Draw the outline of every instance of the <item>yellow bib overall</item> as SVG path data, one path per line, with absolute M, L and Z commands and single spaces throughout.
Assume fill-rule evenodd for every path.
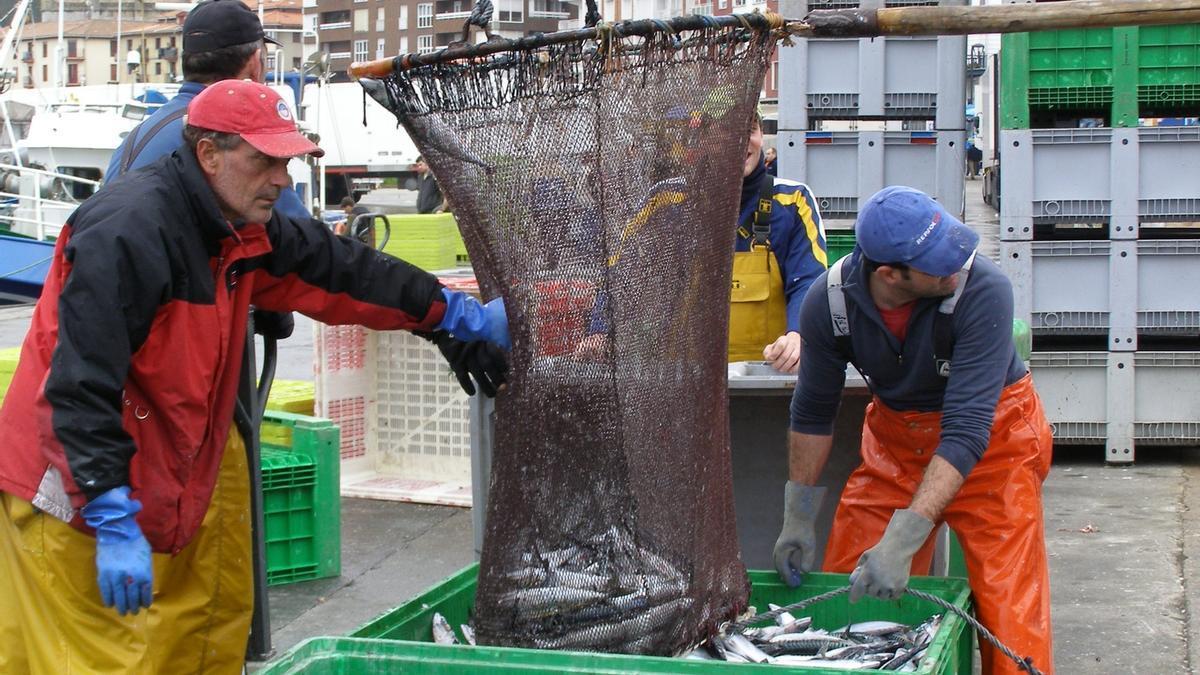
M 768 177 L 764 181 L 757 208 L 752 218 L 753 238 L 749 251 L 734 253 L 731 287 L 731 302 L 728 357 L 730 361 L 763 360 L 763 349 L 786 332 L 786 301 L 781 270 L 769 243 L 771 209 L 774 198 L 774 182 Z

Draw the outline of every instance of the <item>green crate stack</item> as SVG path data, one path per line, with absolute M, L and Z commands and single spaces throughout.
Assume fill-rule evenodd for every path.
M 11 348 L 0 350 L 0 403 L 2 403 L 15 371 L 20 351 L 20 346 Z
M 339 575 L 341 562 L 340 503 L 339 428 L 330 421 L 286 412 L 267 411 L 261 427 L 263 505 L 268 585 L 278 585 Z
M 384 248 L 385 252 L 428 271 L 449 269 L 456 267 L 460 236 L 452 213 L 437 214 L 403 214 L 386 216 L 390 227 L 390 237 Z
M 269 675 L 362 672 L 414 665 L 414 672 L 462 673 L 501 671 L 515 673 L 625 673 L 736 674 L 754 666 L 722 662 L 578 652 L 431 644 L 432 613 L 441 613 L 455 628 L 471 619 L 479 565 L 471 565 L 431 589 L 354 631 L 349 638 L 316 638 L 296 647 L 262 672 Z M 916 624 L 943 610 L 935 604 L 906 595 L 897 601 L 886 602 L 865 598 L 851 608 L 845 594 L 805 609 L 804 615 L 813 617 L 813 626 L 833 630 L 851 620 L 881 619 Z M 948 613 L 927 653 L 921 672 L 965 675 L 972 672 L 972 636 L 962 618 Z M 802 587 L 792 589 L 781 583 L 775 571 L 750 571 L 750 604 L 765 610 L 768 603 L 786 605 L 848 585 L 847 575 L 808 574 Z M 909 586 L 938 597 L 965 611 L 970 609 L 970 592 L 965 579 L 942 577 L 913 577 Z M 816 667 L 803 672 L 824 675 L 839 671 Z
M 853 251 L 856 242 L 855 235 L 853 230 L 844 230 L 840 231 L 826 231 L 827 260 L 830 265 L 849 254 Z
M 1051 116 L 1108 116 L 1110 127 L 1136 127 L 1140 117 L 1165 116 L 1194 116 L 1200 113 L 1200 23 L 1182 25 L 1076 29 L 1003 35 L 1001 48 L 1002 66 L 1001 124 L 1004 129 L 1030 129 L 1032 118 Z
M 315 383 L 310 381 L 290 380 L 283 380 L 275 379 L 272 384 L 268 398 L 267 409 L 272 410 L 313 416 L 315 407 Z

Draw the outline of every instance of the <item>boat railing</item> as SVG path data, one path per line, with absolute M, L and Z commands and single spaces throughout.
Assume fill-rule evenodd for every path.
M 90 187 L 94 190 L 100 187 L 102 182 L 67 174 L 29 167 L 0 163 L 0 199 L 5 201 L 16 200 L 17 204 L 32 202 L 33 217 L 18 216 L 14 213 L 0 214 L 0 222 L 8 222 L 11 226 L 19 224 L 29 226 L 37 239 L 44 240 L 50 237 L 57 237 L 63 225 L 58 220 L 63 217 L 61 211 L 75 208 L 82 202 L 72 199 L 68 201 L 44 196 L 41 181 L 31 195 L 12 191 L 8 178 L 14 176 L 18 178 L 28 175 L 60 181 L 65 185 L 70 182 Z M 52 222 L 47 221 L 46 212 L 52 209 L 58 212 Z M 64 190 L 68 195 L 71 190 Z

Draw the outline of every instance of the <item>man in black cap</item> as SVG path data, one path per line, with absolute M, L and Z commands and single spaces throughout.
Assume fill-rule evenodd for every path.
M 176 96 L 135 128 L 115 151 L 104 177 L 105 182 L 111 182 L 124 173 L 149 164 L 183 146 L 183 116 L 191 100 L 209 84 L 226 79 L 248 79 L 261 83 L 265 82 L 266 72 L 265 61 L 266 43 L 279 44 L 265 35 L 258 16 L 239 0 L 207 0 L 196 5 L 189 13 L 183 25 L 182 69 L 185 80 Z M 296 218 L 309 218 L 310 214 L 293 188 L 284 189 L 274 207 L 280 214 Z

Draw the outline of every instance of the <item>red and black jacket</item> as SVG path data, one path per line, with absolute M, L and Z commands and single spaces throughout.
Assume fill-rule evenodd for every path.
M 114 487 L 129 485 L 144 507 L 137 519 L 155 552 L 177 552 L 192 538 L 207 509 L 232 416 L 242 359 L 249 304 L 272 311 L 298 311 L 328 324 L 361 324 L 377 330 L 432 330 L 446 311 L 436 277 L 349 238 L 335 236 L 318 221 L 293 221 L 274 214 L 268 224 L 229 224 L 191 153 L 185 148 L 105 187 L 74 212 L 63 231 L 0 417 L 0 490 L 30 501 L 37 507 L 86 530 L 76 512 L 83 504 Z

